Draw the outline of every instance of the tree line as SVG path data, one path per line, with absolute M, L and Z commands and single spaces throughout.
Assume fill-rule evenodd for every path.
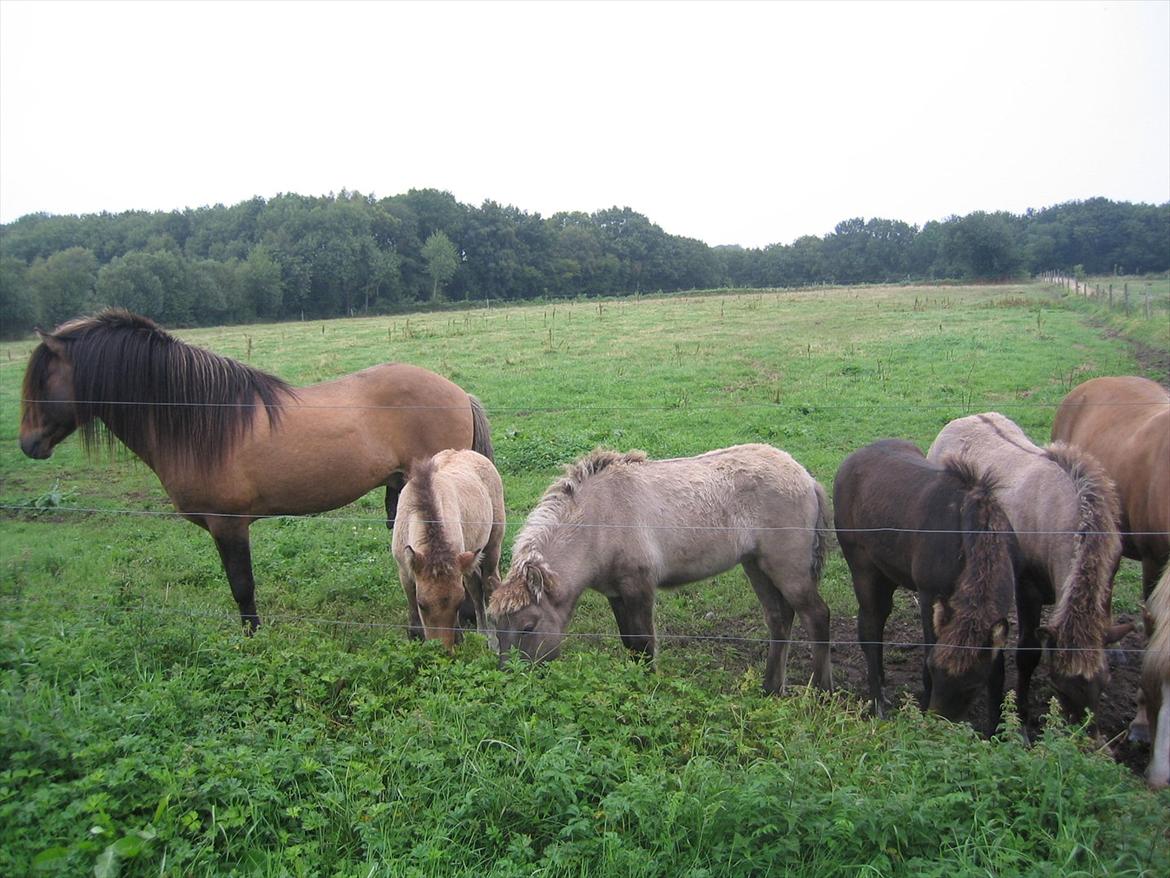
M 120 305 L 174 326 L 315 318 L 386 312 L 424 301 L 505 300 L 737 287 L 783 287 L 904 281 L 1008 279 L 1054 269 L 1092 274 L 1161 272 L 1170 269 L 1170 205 L 1123 204 L 1098 197 L 1021 214 L 976 212 L 918 226 L 882 218 L 844 220 L 830 233 L 761 248 L 711 247 L 699 240 L 670 234 L 629 207 L 541 216 L 488 200 L 478 207 L 461 204 L 450 193 L 426 188 L 382 199 L 346 191 L 321 197 L 288 194 L 196 209 L 73 216 L 29 215 L 0 227 L 0 334 L 15 338 L 37 325 L 50 326 L 105 305 Z

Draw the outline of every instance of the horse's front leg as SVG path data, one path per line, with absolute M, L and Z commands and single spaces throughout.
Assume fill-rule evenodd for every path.
M 1019 635 L 1016 651 L 1017 678 L 1017 708 L 1024 734 L 1030 737 L 1028 726 L 1030 719 L 1030 711 L 1029 706 L 1031 679 L 1042 658 L 1042 645 L 1038 632 L 1042 607 L 1040 599 L 1036 594 L 1028 594 L 1026 589 L 1020 587 L 1017 591 L 1017 612 Z
M 934 602 L 927 593 L 919 592 L 919 603 L 920 615 L 923 631 L 924 648 L 922 665 L 923 699 L 920 705 L 922 710 L 927 710 L 931 703 L 933 684 L 929 663 L 930 657 L 937 639 L 933 620 Z
M 252 633 L 260 624 L 254 597 L 255 587 L 250 552 L 249 520 L 236 520 L 224 525 L 214 523 L 208 528 L 214 538 L 228 580 L 248 634 Z
M 623 644 L 638 658 L 653 659 L 656 650 L 653 615 L 653 600 L 631 595 L 611 597 L 608 599 L 615 616 Z
M 1002 719 L 1005 679 L 1005 650 L 1000 649 L 993 661 L 987 684 L 987 726 L 985 732 L 986 737 L 990 738 L 994 735 Z
M 421 640 L 425 639 L 425 632 L 418 606 L 415 583 L 412 577 L 405 566 L 400 571 L 400 579 L 408 605 L 408 626 L 407 633 L 409 639 Z

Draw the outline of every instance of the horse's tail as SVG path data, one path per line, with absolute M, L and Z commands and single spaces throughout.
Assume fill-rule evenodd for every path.
M 1147 772 L 1147 782 L 1153 788 L 1161 788 L 1170 784 L 1170 709 L 1167 704 L 1170 700 L 1170 565 L 1168 563 L 1147 603 L 1147 612 L 1154 631 L 1149 639 L 1143 661 L 1142 676 L 1142 688 L 1145 694 L 1147 710 L 1151 718 L 1154 735 L 1151 744 L 1151 757 Z
M 1078 515 L 1070 577 L 1060 588 L 1060 593 L 1051 623 L 1058 645 L 1075 648 L 1058 650 L 1054 660 L 1060 672 L 1069 675 L 1089 676 L 1100 673 L 1105 667 L 1104 644 L 1109 621 L 1112 579 L 1121 551 L 1121 540 L 1118 528 L 1120 505 L 1114 484 L 1094 457 L 1062 442 L 1055 442 L 1045 448 L 1047 456 L 1061 467 L 1073 482 L 1078 505 Z
M 476 396 L 468 394 L 473 417 L 473 434 L 472 449 L 490 460 L 494 460 L 494 453 L 490 433 L 490 427 L 484 407 Z
M 814 582 L 820 581 L 835 532 L 831 521 L 829 501 L 825 489 L 814 477 L 813 481 L 817 502 L 817 512 L 811 563 L 811 571 Z
M 1154 632 L 1149 639 L 1143 662 L 1143 677 L 1146 685 L 1170 679 L 1170 564 L 1167 565 L 1146 604 L 1146 610 Z

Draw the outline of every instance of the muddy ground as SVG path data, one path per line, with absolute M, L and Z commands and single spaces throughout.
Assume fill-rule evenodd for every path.
M 1103 738 L 1110 741 L 1114 757 L 1140 775 L 1144 773 L 1149 757 L 1148 745 L 1129 742 L 1126 733 L 1135 711 L 1145 639 L 1140 618 L 1118 613 L 1114 622 L 1134 622 L 1137 628 L 1108 651 L 1111 681 L 1102 697 L 1098 714 L 1099 732 Z M 835 687 L 865 699 L 867 690 L 865 660 L 857 641 L 856 617 L 837 615 L 831 620 L 833 677 Z M 922 695 L 922 651 L 920 647 L 887 647 L 885 651 L 886 697 L 890 704 L 900 705 L 908 694 L 917 699 Z M 724 651 L 716 647 L 718 664 L 729 670 L 740 673 L 751 665 L 762 671 L 765 655 L 764 646 L 729 645 Z M 1045 662 L 1040 665 L 1033 677 L 1031 699 L 1031 734 L 1039 732 L 1039 721 L 1047 713 L 1049 701 L 1055 696 Z M 887 624 L 885 642 L 916 643 L 922 640 L 921 624 L 911 613 L 896 607 Z M 809 679 L 811 672 L 811 654 L 807 646 L 795 645 L 790 652 L 788 680 L 790 684 Z M 1013 624 L 1012 640 L 1007 651 L 1005 689 L 1015 690 L 1017 676 L 1013 645 L 1016 631 Z M 986 700 L 982 693 L 972 706 L 968 721 L 982 731 L 985 723 Z M 805 637 L 798 622 L 793 629 L 793 638 Z M 679 645 L 667 645 L 666 648 L 686 648 Z M 704 645 L 709 649 L 714 645 L 707 640 Z

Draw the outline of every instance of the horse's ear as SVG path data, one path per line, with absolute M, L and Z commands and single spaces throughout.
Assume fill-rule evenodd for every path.
M 479 564 L 482 557 L 482 552 L 465 551 L 458 554 L 456 560 L 461 573 L 466 575 L 474 570 Z
M 1106 632 L 1104 642 L 1107 645 L 1115 643 L 1134 630 L 1135 626 L 1132 622 L 1113 624 Z
M 540 568 L 533 564 L 528 564 L 525 568 L 525 583 L 532 597 L 533 603 L 538 604 L 544 592 L 545 586 L 545 578 Z
M 417 573 L 422 566 L 423 560 L 422 556 L 415 552 L 411 545 L 406 545 L 404 551 L 404 555 L 408 565 L 413 572 Z
M 61 340 L 50 334 L 45 332 L 39 328 L 35 328 L 34 331 L 40 339 L 43 344 L 55 355 L 63 357 L 67 354 L 65 346 Z

